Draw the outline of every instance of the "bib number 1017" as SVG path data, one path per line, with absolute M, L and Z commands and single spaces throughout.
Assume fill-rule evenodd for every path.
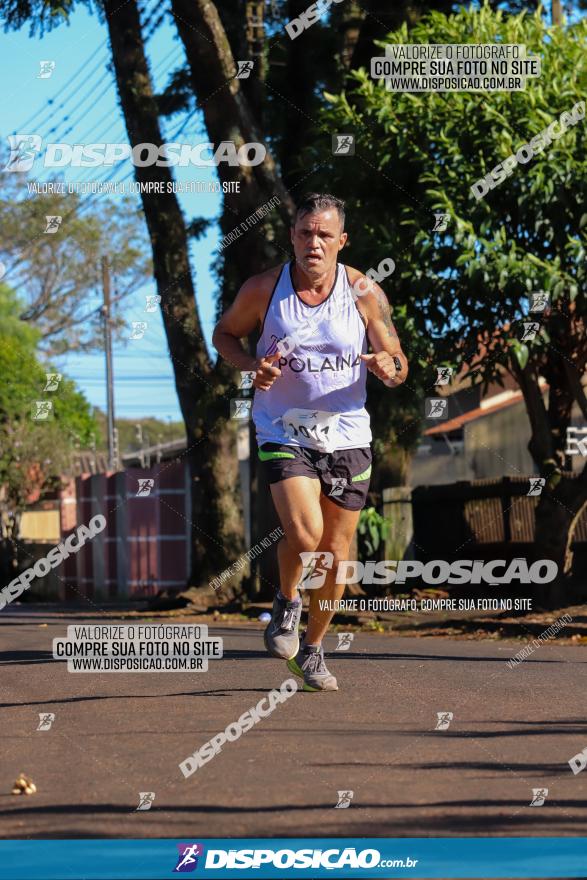
M 321 426 L 316 424 L 308 426 L 302 424 L 296 425 L 292 422 L 287 422 L 288 425 L 291 430 L 287 433 L 294 437 L 301 435 L 307 439 L 314 439 L 320 442 L 320 439 L 327 440 L 330 426 Z

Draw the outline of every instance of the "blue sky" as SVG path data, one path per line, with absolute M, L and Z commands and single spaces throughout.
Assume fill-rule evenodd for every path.
M 106 26 L 80 6 L 73 14 L 69 25 L 63 24 L 41 38 L 30 38 L 27 25 L 21 31 L 4 33 L 0 38 L 0 74 L 5 85 L 0 101 L 0 136 L 6 145 L 6 135 L 13 133 L 40 133 L 45 145 L 50 129 L 58 127 L 48 140 L 76 143 L 128 142 L 113 75 L 107 68 L 110 59 Z M 134 418 L 155 416 L 165 420 L 181 420 L 174 384 L 172 369 L 159 312 L 145 315 L 145 295 L 157 293 L 153 282 L 133 294 L 124 305 L 123 314 L 127 322 L 147 320 L 148 326 L 143 339 L 114 345 L 115 417 Z M 215 310 L 215 284 L 209 267 L 220 236 L 215 223 L 206 236 L 191 245 L 191 263 L 194 273 L 200 316 L 209 348 Z M 104 356 L 99 353 L 94 355 L 67 355 L 54 361 L 56 367 L 75 380 L 92 405 L 105 409 L 105 377 Z M 147 47 L 152 76 L 157 90 L 164 88 L 171 74 L 184 60 L 183 50 L 171 22 L 166 21 L 149 41 Z M 212 193 L 177 195 L 187 220 L 195 216 L 217 217 L 221 207 L 221 195 Z M 192 118 L 179 138 L 183 143 L 200 143 L 208 140 L 200 113 Z M 174 169 L 175 180 L 216 181 L 214 168 Z M 98 180 L 105 177 L 104 169 L 67 168 L 63 171 L 65 181 Z M 170 141 L 186 119 L 185 114 L 178 114 L 162 123 L 165 139 Z M 53 60 L 56 67 L 49 79 L 39 79 L 40 61 Z M 30 181 L 52 178 L 55 172 L 40 169 L 27 176 Z M 128 162 L 122 162 L 114 180 L 122 180 L 132 168 Z M 162 8 L 149 0 L 147 12 Z

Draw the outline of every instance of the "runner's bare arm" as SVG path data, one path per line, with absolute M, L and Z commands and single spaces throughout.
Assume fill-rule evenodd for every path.
M 368 369 L 390 387 L 395 387 L 405 381 L 408 373 L 408 361 L 402 350 L 398 335 L 391 319 L 391 309 L 385 293 L 377 284 L 364 276 L 357 270 L 348 267 L 350 282 L 354 285 L 358 279 L 365 278 L 371 289 L 356 299 L 357 307 L 366 325 L 367 335 L 374 354 L 361 356 L 366 361 Z M 396 358 L 402 369 L 397 369 Z
M 215 327 L 212 340 L 214 346 L 222 357 L 239 369 L 250 371 L 258 369 L 257 359 L 246 351 L 241 341 L 254 331 L 263 321 L 280 269 L 276 268 L 250 278 L 241 287 L 233 303 L 224 313 Z

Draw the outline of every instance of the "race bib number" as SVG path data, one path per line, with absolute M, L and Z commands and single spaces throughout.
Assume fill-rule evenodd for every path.
M 282 418 L 285 433 L 301 445 L 330 453 L 336 449 L 337 431 L 340 414 L 329 412 L 294 408 L 287 411 Z

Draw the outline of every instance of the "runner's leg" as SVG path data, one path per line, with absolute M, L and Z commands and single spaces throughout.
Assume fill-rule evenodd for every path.
M 359 520 L 360 510 L 347 510 L 334 503 L 323 494 L 320 499 L 323 521 L 323 533 L 316 550 L 330 552 L 334 555 L 333 567 L 327 571 L 325 583 L 320 589 L 310 590 L 310 605 L 305 644 L 316 645 L 321 644 L 335 612 L 320 608 L 320 600 L 334 600 L 342 598 L 345 588 L 344 584 L 336 584 L 336 573 L 338 562 L 349 559 L 350 545 Z
M 278 558 L 280 577 L 280 588 L 283 595 L 292 601 L 297 596 L 297 588 L 302 572 L 302 565 L 299 554 L 305 551 L 314 551 L 321 540 L 323 528 L 323 516 L 320 498 L 320 480 L 302 476 L 294 476 L 270 485 L 274 503 L 285 535 L 278 544 Z

